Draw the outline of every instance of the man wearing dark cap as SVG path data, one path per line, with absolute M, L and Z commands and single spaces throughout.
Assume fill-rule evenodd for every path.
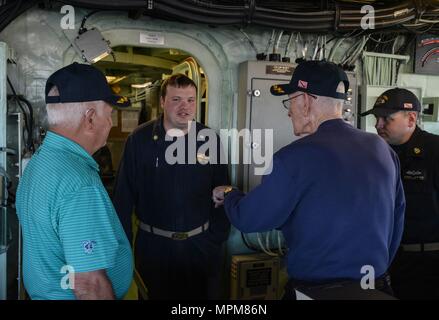
M 31 299 L 122 299 L 132 282 L 132 256 L 129 242 L 98 174 L 98 166 L 91 155 L 104 145 L 112 125 L 111 115 L 113 106 L 125 107 L 129 105 L 128 99 L 112 94 L 104 75 L 97 69 L 89 65 L 74 63 L 55 72 L 47 79 L 45 94 L 49 130 L 43 143 L 30 160 L 19 183 L 16 200 L 17 213 L 23 230 L 23 278 L 25 287 Z
M 416 96 L 410 91 L 400 88 L 395 88 L 386 91 L 378 98 L 372 109 L 362 114 L 362 116 L 372 114 L 376 116 L 376 128 L 379 135 L 391 145 L 398 155 L 401 163 L 401 174 L 407 203 L 405 217 L 404 231 L 400 248 L 391 269 L 392 285 L 397 297 L 403 299 L 439 299 L 439 137 L 422 130 L 417 126 L 421 105 Z
M 261 184 L 246 195 L 240 191 L 229 186 L 217 187 L 212 194 L 217 206 L 224 202 L 226 212 L 232 224 L 243 232 L 260 232 L 276 228 L 282 230 L 288 247 L 287 266 L 289 277 L 284 298 L 289 299 L 295 298 L 295 288 L 332 287 L 336 284 L 351 283 L 362 293 L 365 286 L 359 286 L 368 269 L 375 288 L 392 293 L 386 273 L 399 245 L 402 231 L 405 202 L 399 171 L 399 162 L 396 155 L 384 141 L 375 135 L 357 129 L 342 120 L 342 108 L 349 84 L 346 74 L 336 65 L 322 61 L 306 61 L 297 66 L 289 84 L 272 86 L 271 91 L 273 95 L 289 95 L 283 102 L 292 121 L 295 135 L 305 137 L 293 142 L 274 154 L 272 172 L 263 178 Z

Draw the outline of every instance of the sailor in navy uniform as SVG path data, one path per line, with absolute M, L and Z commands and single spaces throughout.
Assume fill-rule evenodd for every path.
M 404 232 L 400 248 L 391 269 L 392 286 L 397 297 L 401 299 L 439 299 L 439 155 L 439 136 L 421 130 L 416 124 L 421 110 L 421 104 L 415 95 L 406 89 L 396 88 L 384 92 L 377 100 L 373 108 L 362 115 L 373 114 L 377 117 L 376 127 L 379 134 L 388 142 L 398 155 L 401 166 L 401 176 L 403 183 L 406 200 L 406 206 Z
M 228 237 L 230 224 L 222 208 L 215 208 L 211 198 L 212 189 L 228 181 L 228 170 L 226 165 L 212 163 L 211 159 L 219 162 L 220 142 L 218 136 L 211 131 L 217 139 L 216 148 L 216 160 L 210 149 L 206 152 L 199 152 L 199 147 L 209 142 L 210 135 L 202 135 L 202 129 L 212 130 L 199 123 L 194 122 L 189 127 L 187 121 L 191 121 L 195 113 L 196 85 L 184 75 L 174 75 L 162 84 L 161 101 L 164 113 L 161 117 L 138 127 L 127 139 L 117 176 L 113 201 L 117 212 L 128 237 L 132 239 L 132 211 L 141 222 L 135 241 L 135 261 L 137 270 L 148 288 L 149 299 L 203 299 L 219 297 L 218 281 L 222 265 L 221 246 Z M 185 144 L 184 164 L 180 163 L 170 164 L 166 160 L 166 152 L 178 139 Z M 190 136 L 197 136 L 196 154 L 189 154 Z M 182 136 L 170 138 L 169 129 L 180 129 L 187 132 Z

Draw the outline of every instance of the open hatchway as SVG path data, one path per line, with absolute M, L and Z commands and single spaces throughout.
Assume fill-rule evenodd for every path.
M 208 90 L 207 77 L 196 59 L 187 52 L 179 49 L 135 47 L 131 46 L 118 46 L 113 49 L 113 56 L 108 56 L 95 64 L 106 76 L 108 82 L 114 93 L 128 97 L 131 102 L 131 107 L 117 110 L 113 114 L 113 126 L 108 137 L 107 146 L 98 151 L 94 156 L 100 166 L 100 171 L 104 184 L 111 196 L 116 172 L 119 165 L 126 139 L 137 126 L 159 117 L 162 111 L 160 104 L 160 88 L 162 81 L 171 75 L 179 73 L 186 75 L 194 81 L 197 86 L 197 96 L 196 121 L 207 124 L 208 108 L 207 94 Z

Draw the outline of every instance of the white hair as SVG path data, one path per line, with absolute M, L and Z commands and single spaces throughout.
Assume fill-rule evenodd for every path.
M 319 105 L 319 109 L 322 110 L 322 106 L 325 111 L 329 112 L 333 111 L 337 113 L 341 113 L 344 104 L 344 100 L 330 97 L 322 96 L 317 96 L 315 103 Z M 341 81 L 338 85 L 336 92 L 341 93 L 345 93 L 345 85 L 343 81 Z
M 48 124 L 50 128 L 60 126 L 67 128 L 78 128 L 86 113 L 89 108 L 95 107 L 97 112 L 100 113 L 102 108 L 97 108 L 96 109 L 97 104 L 95 100 L 92 102 L 84 102 L 62 103 L 51 103 L 46 105 L 47 116 Z M 57 87 L 53 86 L 49 92 L 47 96 L 59 96 L 59 92 Z

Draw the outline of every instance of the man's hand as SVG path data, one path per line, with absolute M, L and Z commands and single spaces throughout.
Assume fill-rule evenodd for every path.
M 215 208 L 217 208 L 222 205 L 223 205 L 224 201 L 224 191 L 231 186 L 219 186 L 215 188 L 214 188 L 212 192 L 212 200 L 213 200 L 215 204 Z
M 75 287 L 73 291 L 75 295 L 78 300 L 113 300 L 115 299 L 111 282 L 109 280 L 105 270 L 98 270 L 96 271 L 77 273 L 74 276 L 75 283 Z

